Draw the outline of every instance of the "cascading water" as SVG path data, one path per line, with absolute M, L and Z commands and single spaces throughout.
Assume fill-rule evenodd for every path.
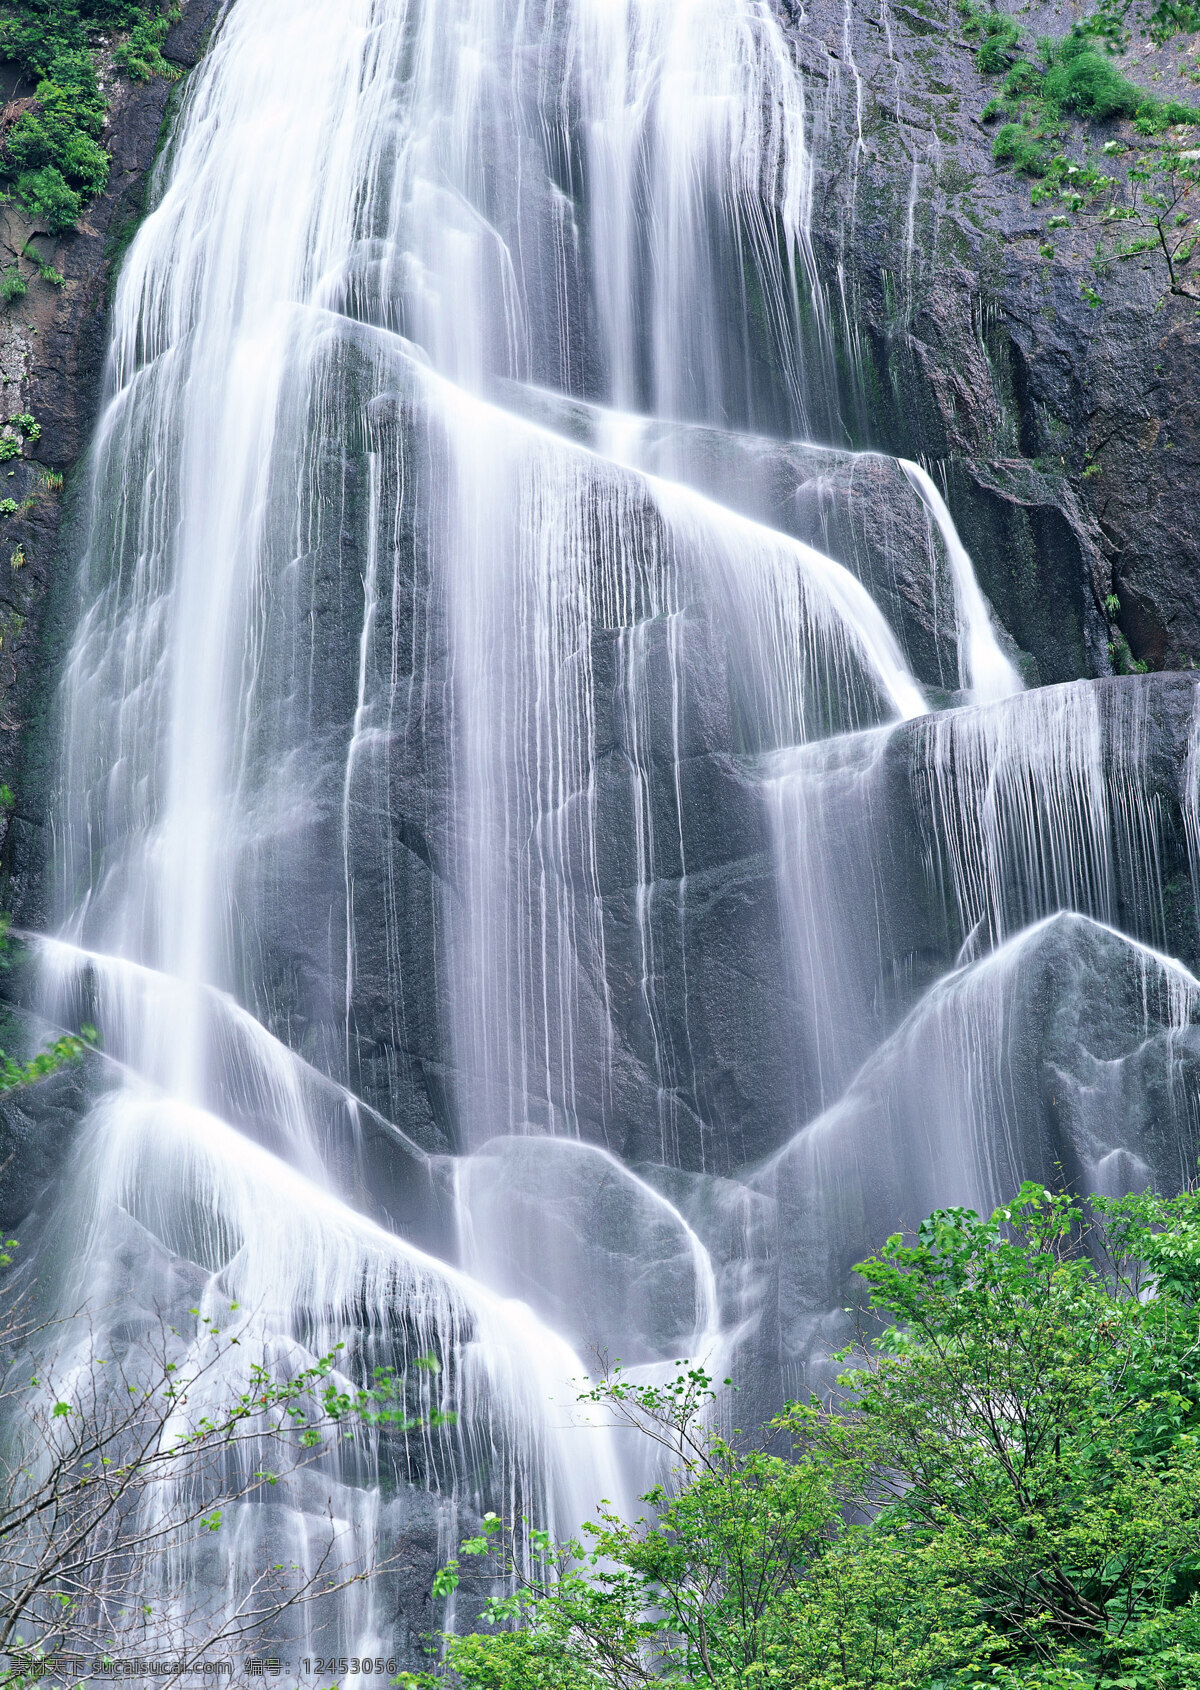
M 332 1537 L 351 1567 L 403 1536 L 424 1576 L 479 1509 L 526 1512 L 562 1531 L 643 1477 L 626 1449 L 570 1407 L 597 1352 L 651 1372 L 684 1355 L 738 1368 L 766 1413 L 842 1339 L 848 1270 L 870 1242 L 940 1201 L 984 1202 L 1058 1163 L 1090 1187 L 1182 1177 L 1195 1136 L 1195 980 L 1173 960 L 1197 812 L 1192 690 L 1131 682 L 1025 692 L 935 483 L 912 462 L 795 442 L 837 414 L 834 367 L 814 252 L 805 86 L 771 0 L 237 0 L 187 91 L 151 212 L 125 260 L 114 308 L 106 403 L 92 452 L 79 622 L 62 685 L 62 779 L 55 820 L 61 927 L 41 948 L 45 1013 L 99 1024 L 109 1062 L 54 1193 L 47 1234 L 73 1240 L 53 1276 L 62 1306 L 97 1305 L 65 1366 L 166 1314 L 200 1353 L 182 1310 L 238 1321 L 246 1352 L 310 1359 L 342 1343 L 345 1376 L 436 1355 L 424 1400 L 460 1419 L 400 1450 L 368 1439 L 322 1469 L 326 1513 L 309 1484 L 245 1506 L 205 1561 L 180 1552 L 143 1628 L 152 1643 L 205 1627 L 264 1555 L 312 1566 Z M 419 1620 L 361 1588 L 290 1618 L 296 1651 L 411 1652 Z

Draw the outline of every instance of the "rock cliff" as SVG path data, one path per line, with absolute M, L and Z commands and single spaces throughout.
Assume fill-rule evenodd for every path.
M 1112 676 L 1113 668 L 1186 666 L 1200 650 L 1200 590 L 1191 525 L 1193 301 L 1167 296 L 1151 263 L 1120 265 L 1095 292 L 1088 239 L 1049 241 L 1026 182 L 997 167 L 980 113 L 991 90 L 956 12 L 931 0 L 813 0 L 790 34 L 806 72 L 814 190 L 805 345 L 810 444 L 768 438 L 782 355 L 748 373 L 747 432 L 666 421 L 643 430 L 636 471 L 602 442 L 589 369 L 553 397 L 540 379 L 500 406 L 470 404 L 397 334 L 389 254 L 408 241 L 350 242 L 344 289 L 290 351 L 277 390 L 241 374 L 223 294 L 182 358 L 150 357 L 136 375 L 176 417 L 205 385 L 221 403 L 198 411 L 188 455 L 100 453 L 88 526 L 106 592 L 75 584 L 71 500 L 99 384 L 105 291 L 124 229 L 135 221 L 170 91 L 161 83 L 114 92 L 112 194 L 44 258 L 66 277 L 61 292 L 37 285 L 7 318 L 10 412 L 41 424 L 13 471 L 11 630 L 9 904 L 36 927 L 50 814 L 73 850 L 79 945 L 47 945 L 43 1013 L 103 1032 L 91 1069 L 0 1110 L 0 1220 L 27 1239 L 61 1234 L 54 1178 L 76 1123 L 107 1084 L 145 1079 L 94 1112 L 69 1185 L 116 1220 L 96 1247 L 132 1300 L 176 1271 L 221 1273 L 225 1250 L 252 1263 L 247 1307 L 397 1311 L 398 1331 L 428 1280 L 370 1278 L 387 1255 L 371 1222 L 528 1302 L 548 1325 L 642 1361 L 677 1357 L 689 1329 L 739 1334 L 730 1361 L 765 1416 L 846 1340 L 847 1270 L 869 1244 L 942 1201 L 979 1205 L 1063 1167 L 1084 1190 L 1178 1181 L 1194 1163 L 1200 1012 L 1197 965 L 1195 685 L 1188 674 Z M 229 270 L 272 280 L 271 306 L 296 298 L 265 211 L 298 207 L 293 234 L 338 194 L 305 152 L 289 175 L 260 125 L 255 155 L 225 133 L 219 196 L 187 198 L 206 240 L 158 241 L 159 282 L 220 236 Z M 903 466 L 864 447 L 924 458 L 940 479 L 1015 653 L 1043 688 L 890 726 L 916 675 L 937 703 L 961 702 L 965 621 L 925 504 Z M 236 54 L 245 113 L 301 63 L 333 89 L 305 34 L 290 59 L 252 0 L 238 0 L 259 56 Z M 92 605 L 71 669 L 73 793 L 50 804 L 48 702 L 79 601 Z M 231 990 L 193 989 L 199 941 L 161 948 L 144 920 L 149 885 L 168 921 L 199 906 Z M 169 708 L 187 730 L 157 794 L 163 677 L 183 675 Z M 254 682 L 226 698 L 225 637 L 251 628 Z M 173 568 L 172 644 L 160 645 L 161 576 L 134 592 L 143 553 Z M 205 527 L 247 463 L 260 472 L 243 521 Z M 386 153 L 406 83 L 389 74 L 369 158 Z M 194 57 L 214 4 L 193 0 L 171 53 Z M 260 457 L 239 422 L 258 405 L 287 422 Z M 193 1079 L 173 1057 L 181 1036 L 209 1053 L 200 1114 Z M 256 184 L 253 219 L 208 219 L 242 181 Z M 559 214 L 567 190 L 535 158 L 526 186 Z M 714 303 L 736 296 L 743 272 L 714 257 Z M 894 629 L 907 668 L 872 636 L 867 610 Z M 160 875 L 201 834 L 200 870 Z M 171 541 L 142 545 L 149 504 Z M 833 551 L 869 592 L 805 550 Z M 265 589 L 246 607 L 247 556 Z
M 1085 234 L 1050 243 L 1026 182 L 996 165 L 980 113 L 991 91 L 955 8 L 814 0 L 803 16 L 792 7 L 794 45 L 807 73 L 814 168 L 811 265 L 819 282 L 808 334 L 813 437 L 835 447 L 873 447 L 925 459 L 939 475 L 989 597 L 1036 680 L 1107 676 L 1119 667 L 1188 668 L 1200 657 L 1200 562 L 1195 507 L 1197 318 L 1195 301 L 1167 294 L 1150 258 L 1106 276 L 1098 308 L 1084 295 L 1094 253 Z M 682 752 L 678 785 L 663 775 L 655 833 L 668 841 L 688 811 L 687 905 L 681 864 L 660 863 L 654 911 L 684 953 L 706 959 L 684 996 L 645 1008 L 637 868 L 628 858 L 628 783 L 619 777 L 640 727 L 623 716 L 615 640 L 596 636 L 599 885 L 617 1005 L 611 1077 L 614 1140 L 629 1162 L 663 1161 L 666 1137 L 680 1166 L 725 1171 L 778 1150 L 791 1121 L 824 1105 L 823 1053 L 789 1049 L 793 984 L 780 949 L 771 818 L 747 799 L 738 723 L 713 692 L 708 630 L 683 618 L 679 630 L 683 741 L 664 740 L 663 768 Z M 40 248 L 66 284 L 33 283 L 0 328 L 5 415 L 32 414 L 42 433 L 10 467 L 15 513 L 0 517 L 0 775 L 16 797 L 4 819 L 8 903 L 29 926 L 43 921 L 38 864 L 45 857 L 49 734 L 42 729 L 74 590 L 54 560 L 100 386 L 106 297 L 113 266 L 142 206 L 171 88 L 112 84 L 112 185 L 77 232 Z M 456 1094 L 469 1082 L 448 1061 L 446 984 L 433 966 L 453 879 L 437 850 L 447 779 L 431 749 L 445 736 L 414 720 L 389 741 L 389 852 L 380 854 L 374 808 L 353 809 L 346 847 L 364 907 L 398 909 L 397 927 L 362 938 L 355 960 L 353 1040 L 347 1042 L 322 945 L 341 917 L 344 777 L 335 765 L 306 774 L 323 844 L 311 852 L 311 894 L 252 915 L 266 949 L 283 960 L 263 1000 L 285 1000 L 278 1031 L 318 1067 L 336 1069 L 353 1042 L 346 1081 L 430 1155 L 455 1147 Z M 915 513 L 900 537 L 882 531 L 898 504 L 895 465 L 712 434 L 710 489 L 741 452 L 760 452 L 771 508 L 746 512 L 841 556 L 886 606 L 917 676 L 935 692 L 953 688 L 953 639 L 935 612 L 946 599 Z M 347 586 L 364 577 L 362 443 L 314 444 L 313 479 L 331 514 L 311 545 L 319 642 L 309 683 L 329 722 L 352 719 L 361 606 Z M 910 960 L 881 996 L 874 1037 L 888 1034 L 973 933 L 933 933 L 918 901 L 895 899 L 896 953 Z M 439 652 L 445 643 L 419 627 L 421 546 L 413 539 L 412 573 L 380 598 L 381 627 L 413 630 L 400 646 Z M 1165 716 L 1186 718 L 1191 689 L 1185 679 L 1139 695 L 1179 782 L 1187 749 Z M 195 61 L 219 0 L 191 0 L 166 49 L 181 66 Z M 1185 876 L 1183 793 L 1171 788 L 1162 903 Z M 1139 935 L 1195 959 L 1188 910 L 1132 923 Z M 378 399 L 370 410 L 376 448 L 411 428 L 403 406 Z M 1065 31 L 1076 13 L 1066 7 L 1027 14 L 1028 27 Z M 662 629 L 646 635 L 656 722 L 668 720 L 653 645 Z M 778 770 L 780 825 L 807 772 Z M 587 406 L 554 423 L 587 439 Z M 1039 744 L 1035 730 L 1013 716 L 1021 746 Z M 915 834 L 906 824 L 891 850 L 898 862 Z M 601 1123 L 582 1118 L 582 1135 L 602 1137 Z M 436 686 L 412 693 L 431 712 Z M 888 576 L 902 552 L 909 574 Z
M 1188 669 L 1200 661 L 1200 527 L 1196 515 L 1200 317 L 1196 299 L 1173 295 L 1153 253 L 1094 272 L 1098 230 L 1085 226 L 1046 233 L 1051 209 L 1031 202 L 1031 183 L 992 160 L 994 129 L 980 120 L 998 81 L 981 74 L 958 7 L 936 0 L 900 5 L 884 0 L 817 0 L 795 16 L 795 41 L 813 89 L 816 177 L 812 238 L 824 295 L 826 348 L 814 324 L 812 361 L 831 361 L 844 380 L 824 419 L 829 434 L 932 460 L 993 604 L 1046 683 L 1129 668 Z M 1194 101 L 1198 36 L 1176 36 L 1158 48 L 1136 36 L 1123 62 L 1130 78 L 1167 96 Z M 1062 35 L 1092 7 L 1068 3 L 1015 8 L 1013 16 L 1030 38 Z M 1132 133 L 1128 120 L 1072 126 L 1065 144 L 1074 157 Z
M 28 248 L 63 280 L 55 284 L 23 266 L 28 292 L 0 307 L 0 423 L 23 414 L 33 417 L 41 433 L 0 470 L 0 501 L 12 500 L 17 509 L 0 515 L 0 781 L 12 798 L 0 804 L 0 835 L 7 870 L 18 870 L 8 903 L 23 903 L 30 842 L 40 814 L 42 744 L 39 726 L 58 649 L 54 626 L 56 610 L 69 608 L 51 592 L 61 528 L 95 416 L 103 367 L 106 315 L 114 270 L 143 213 L 165 118 L 180 86 L 159 78 L 136 84 L 101 66 L 101 78 L 110 106 L 103 143 L 112 160 L 108 188 L 88 205 L 79 227 L 62 236 L 48 234 L 11 202 L 0 207 L 0 244 L 11 261 Z M 163 55 L 183 73 L 197 62 L 223 0 L 186 0 L 165 44 Z M 32 92 L 11 79 L 3 90 L 15 103 Z
M 827 442 L 920 456 L 934 467 L 996 611 L 1043 683 L 1129 668 L 1191 668 L 1200 658 L 1200 531 L 1194 504 L 1200 433 L 1194 396 L 1200 388 L 1200 318 L 1195 301 L 1168 293 L 1152 254 L 1105 277 L 1098 308 L 1084 298 L 1097 243 L 1084 229 L 1047 243 L 1047 212 L 1031 204 L 1030 183 L 995 163 L 981 112 L 996 82 L 981 75 L 958 8 L 948 1 L 816 0 L 806 8 L 776 0 L 790 20 L 797 53 L 809 80 L 814 161 L 813 261 L 820 283 L 808 350 L 814 396 L 812 432 Z M 56 648 L 50 583 L 60 527 L 96 408 L 111 274 L 144 208 L 150 172 L 173 91 L 162 79 L 138 85 L 110 75 L 107 147 L 114 159 L 110 183 L 77 230 L 59 239 L 33 233 L 40 258 L 66 278 L 61 288 L 39 278 L 0 315 L 0 412 L 34 416 L 42 433 L 2 475 L 17 512 L 0 517 L 0 778 L 15 796 L 0 820 L 14 901 L 25 899 L 36 791 L 44 785 L 38 724 Z M 1179 69 L 1196 64 L 1197 38 L 1177 37 L 1158 50 L 1139 42 L 1126 68 L 1141 81 L 1192 94 Z M 164 51 L 183 70 L 196 61 L 222 0 L 188 0 Z M 1087 8 L 1069 0 L 1016 13 L 1027 34 L 1064 33 Z M 12 205 L 0 209 L 0 237 L 17 252 L 31 233 Z M 1129 128 L 1093 125 L 1095 137 Z

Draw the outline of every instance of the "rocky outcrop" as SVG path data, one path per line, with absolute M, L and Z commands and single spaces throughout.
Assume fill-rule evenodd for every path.
M 1193 495 L 1200 444 L 1192 395 L 1200 381 L 1200 328 L 1194 303 L 1166 292 L 1154 258 L 1120 266 L 1100 284 L 1101 307 L 1086 302 L 1095 239 L 1074 229 L 1050 243 L 1026 182 L 992 161 L 991 132 L 978 117 L 996 82 L 980 75 L 957 8 L 947 0 L 865 0 L 848 10 L 830 0 L 800 10 L 780 0 L 809 82 L 815 181 L 812 233 L 822 292 L 810 321 L 808 359 L 815 431 L 830 445 L 875 446 L 932 462 L 997 613 L 1044 683 L 1112 672 L 1138 660 L 1151 668 L 1189 667 L 1200 658 L 1200 550 Z M 105 310 L 113 267 L 140 215 L 171 89 L 164 81 L 133 85 L 109 76 L 111 181 L 77 230 L 58 241 L 33 232 L 40 259 L 66 277 L 60 289 L 29 271 L 29 292 L 0 317 L 0 412 L 33 415 L 42 432 L 0 476 L 18 511 L 0 518 L 0 777 L 15 797 L 0 817 L 12 903 L 23 904 L 32 852 L 25 790 L 45 789 L 40 722 L 59 645 L 49 584 L 69 485 L 94 416 L 103 356 Z M 867 529 L 891 501 L 857 496 L 843 511 L 837 478 L 880 479 L 887 466 L 871 464 L 822 474 L 820 497 L 762 515 L 859 566 Z M 897 582 L 893 619 L 926 682 L 954 685 L 909 582 Z M 197 60 L 221 0 L 189 0 L 165 50 L 183 68 Z M 1189 41 L 1179 40 L 1130 69 L 1167 92 L 1194 93 L 1174 72 Z M 1029 35 L 1064 32 L 1085 7 L 1064 2 L 1021 14 Z M 0 212 L 6 244 L 17 252 L 31 234 L 11 205 Z
M 0 465 L 0 501 L 11 500 L 18 508 L 0 516 L 0 779 L 13 798 L 0 806 L 0 837 L 6 870 L 23 881 L 31 828 L 30 782 L 21 764 L 42 759 L 40 720 L 47 707 L 45 676 L 54 669 L 59 643 L 53 624 L 58 607 L 52 589 L 60 530 L 71 496 L 71 473 L 83 455 L 95 417 L 103 366 L 106 315 L 114 269 L 145 209 L 149 179 L 166 115 L 180 88 L 161 78 L 134 84 L 102 66 L 101 77 L 110 105 L 103 143 L 112 158 L 108 189 L 88 205 L 77 229 L 56 237 L 28 219 L 14 202 L 0 207 L 0 239 L 10 268 L 17 264 L 28 291 L 0 308 L 0 422 L 27 413 L 41 430 L 16 459 Z M 186 0 L 165 44 L 164 55 L 183 72 L 197 62 L 222 0 Z M 60 285 L 44 278 L 31 260 L 19 258 L 28 250 L 63 279 Z M 17 85 L 3 89 L 19 99 L 29 91 Z M 20 902 L 20 884 L 4 902 Z
M 986 958 L 940 981 L 863 1068 L 839 1103 L 806 1126 L 760 1171 L 756 1183 L 774 1205 L 781 1346 L 786 1365 L 801 1368 L 853 1337 L 845 1306 L 862 1294 L 852 1269 L 889 1231 L 914 1227 L 933 1207 L 956 1203 L 987 1212 L 1029 1178 L 1050 1183 L 1065 1177 L 1077 1191 L 1118 1195 L 1152 1185 L 1171 1190 L 1188 1178 L 1196 1142 L 1188 1104 L 1200 1059 L 1194 981 L 1166 959 L 1077 914 L 1063 912 L 1029 928 Z
M 1045 229 L 1052 208 L 1031 204 L 1030 183 L 992 161 L 992 136 L 979 115 L 998 83 L 980 74 L 957 7 L 946 0 L 863 0 L 852 7 L 820 0 L 795 14 L 795 46 L 813 89 L 816 186 L 812 234 L 825 297 L 813 324 L 810 364 L 854 371 L 857 398 L 831 398 L 825 407 L 828 436 L 932 460 L 995 609 L 1047 682 L 1107 673 L 1139 660 L 1151 668 L 1190 668 L 1200 661 L 1200 536 L 1195 493 L 1200 444 L 1194 395 L 1200 385 L 1200 322 L 1195 301 L 1169 293 L 1160 261 L 1152 253 L 1095 275 L 1096 229 Z M 1178 70 L 1195 61 L 1196 37 L 1177 37 L 1156 52 L 1137 39 L 1125 71 L 1166 98 L 1194 99 L 1196 89 Z M 1029 36 L 1062 35 L 1092 7 L 1068 2 L 1023 8 L 1016 19 Z M 1092 146 L 1129 129 L 1118 122 L 1090 127 Z M 1089 135 L 1077 123 L 1063 145 L 1081 154 Z M 1089 305 L 1083 287 L 1093 287 L 1102 303 Z
M 380 1173 L 403 1130 L 420 1160 L 473 1149 L 460 1123 L 571 1132 L 632 1162 L 727 1176 L 772 1154 L 833 1099 L 943 973 L 1066 903 L 1195 962 L 1184 788 L 1194 693 L 1186 678 L 1028 696 L 1009 707 L 772 754 L 802 733 L 757 734 L 760 627 L 741 625 L 719 583 L 726 522 L 672 495 L 668 512 L 618 472 L 555 459 L 559 482 L 612 522 L 581 532 L 567 607 L 591 606 L 569 664 L 588 669 L 594 780 L 564 781 L 567 844 L 547 877 L 578 951 L 536 960 L 563 990 L 552 1011 L 572 1020 L 572 1082 L 529 1089 L 521 1120 L 484 1087 L 488 1066 L 453 1018 L 474 973 L 470 951 L 441 963 L 478 866 L 454 808 L 448 753 L 445 604 L 430 588 L 442 517 L 401 498 L 404 485 L 441 487 L 453 465 L 420 383 L 390 342 L 345 320 L 297 377 L 296 405 L 323 398 L 304 434 L 314 514 L 302 566 L 311 587 L 297 630 L 279 620 L 271 660 L 282 697 L 303 642 L 310 715 L 263 725 L 263 768 L 299 768 L 304 790 L 269 880 L 250 863 L 238 909 L 254 940 L 244 968 L 251 1008 L 276 1039 L 365 1101 L 360 1150 L 342 1185 L 387 1219 L 412 1224 Z M 773 526 L 840 556 L 884 608 L 922 682 L 947 695 L 957 682 L 951 597 L 919 503 L 894 462 L 845 450 L 873 446 L 933 462 L 998 614 L 1044 683 L 1107 675 L 1126 648 L 1147 663 L 1183 664 L 1200 651 L 1200 561 L 1187 513 L 1194 456 L 1182 391 L 1197 341 L 1190 305 L 1164 294 L 1153 269 L 1121 268 L 1094 310 L 1083 296 L 1086 242 L 1048 258 L 1027 184 L 996 167 L 978 113 L 989 90 L 953 12 L 816 0 L 793 33 L 810 82 L 816 200 L 811 229 L 824 292 L 810 321 L 808 373 L 822 450 L 706 431 L 699 488 Z M 62 496 L 54 480 L 80 458 L 99 387 L 105 292 L 122 235 L 135 224 L 170 91 L 162 84 L 113 87 L 113 186 L 79 231 L 42 253 L 67 278 L 61 290 L 39 281 L 6 317 L 7 414 L 32 413 L 42 433 L 13 466 L 13 501 L 0 635 L 0 726 L 17 807 L 6 841 L 10 902 L 38 925 L 37 837 L 22 794 L 48 794 L 41 727 L 72 595 L 50 589 Z M 637 620 L 638 642 L 603 603 L 602 539 L 612 532 L 645 567 L 636 591 L 657 604 L 666 556 L 706 585 Z M 968 837 L 978 769 L 1011 771 L 1012 838 Z M 1028 791 L 1074 804 L 1059 835 L 1021 825 Z M 359 736 L 358 668 L 402 701 Z M 194 58 L 216 0 L 193 0 L 167 51 Z M 1165 820 L 1151 852 L 1119 833 L 1134 786 L 1137 803 Z M 296 466 L 289 460 L 271 486 L 282 516 L 271 543 L 290 549 Z M 487 452 L 527 476 L 547 473 L 506 424 Z M 1006 847 L 1045 872 L 1029 896 L 996 880 Z M 373 521 L 384 566 L 369 617 L 356 584 L 365 581 Z M 553 426 L 588 440 L 588 406 L 561 400 Z M 529 1048 L 554 1046 L 557 1026 L 532 1016 Z M 362 416 L 366 427 L 330 435 L 327 416 Z M 1089 786 L 1091 736 L 1110 781 Z M 818 934 L 819 978 L 796 935 Z M 480 694 L 479 734 L 491 733 L 490 695 Z M 520 889 L 526 862 L 495 870 Z M 878 720 L 871 709 L 816 730 Z M 1162 366 L 1152 405 L 1143 371 Z M 1101 885 L 1108 860 L 1130 869 Z M 513 552 L 513 594 L 526 582 Z

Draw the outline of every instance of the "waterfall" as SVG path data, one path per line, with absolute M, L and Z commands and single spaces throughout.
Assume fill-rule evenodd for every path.
M 973 565 L 957 533 L 949 511 L 931 476 L 917 464 L 902 459 L 899 466 L 917 489 L 941 535 L 950 564 L 958 606 L 960 684 L 978 702 L 985 703 L 1007 697 L 1020 690 L 1021 682 L 1011 661 L 1000 651 L 991 622 L 988 606 L 979 587 Z
M 985 1203 L 1058 1166 L 1090 1189 L 1184 1178 L 1195 1139 L 1197 981 L 1171 953 L 1195 942 L 1188 867 L 1200 834 L 1192 683 L 1132 680 L 1028 690 L 932 477 L 911 461 L 821 443 L 838 403 L 836 359 L 814 246 L 809 94 L 781 9 L 765 0 L 233 0 L 183 97 L 146 217 L 121 268 L 77 559 L 79 617 L 59 689 L 60 776 L 53 806 L 57 932 L 38 941 L 41 1013 L 100 1027 L 105 1055 L 45 1206 L 38 1260 L 62 1311 L 90 1308 L 53 1365 L 69 1370 L 168 1321 L 184 1360 L 205 1354 L 205 1320 L 232 1321 L 244 1355 L 295 1369 L 332 1350 L 349 1385 L 383 1363 L 420 1380 L 424 1408 L 458 1416 L 402 1443 L 364 1436 L 153 1575 L 142 1652 L 205 1636 L 264 1555 L 311 1568 L 332 1547 L 350 1570 L 402 1540 L 412 1579 L 291 1610 L 293 1653 L 394 1654 L 417 1663 L 432 1570 L 488 1508 L 569 1534 L 604 1499 L 632 1506 L 648 1470 L 577 1398 L 601 1356 L 655 1379 L 681 1357 L 735 1372 L 766 1415 L 843 1341 L 849 1270 L 876 1239 L 942 1201 Z M 244 1364 L 224 1363 L 212 1391 L 242 1389 Z

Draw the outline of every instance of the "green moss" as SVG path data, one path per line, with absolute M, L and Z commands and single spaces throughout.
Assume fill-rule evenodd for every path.
M 943 160 L 938 172 L 938 180 L 944 192 L 950 195 L 964 193 L 975 186 L 975 177 L 961 162 L 953 157 Z

